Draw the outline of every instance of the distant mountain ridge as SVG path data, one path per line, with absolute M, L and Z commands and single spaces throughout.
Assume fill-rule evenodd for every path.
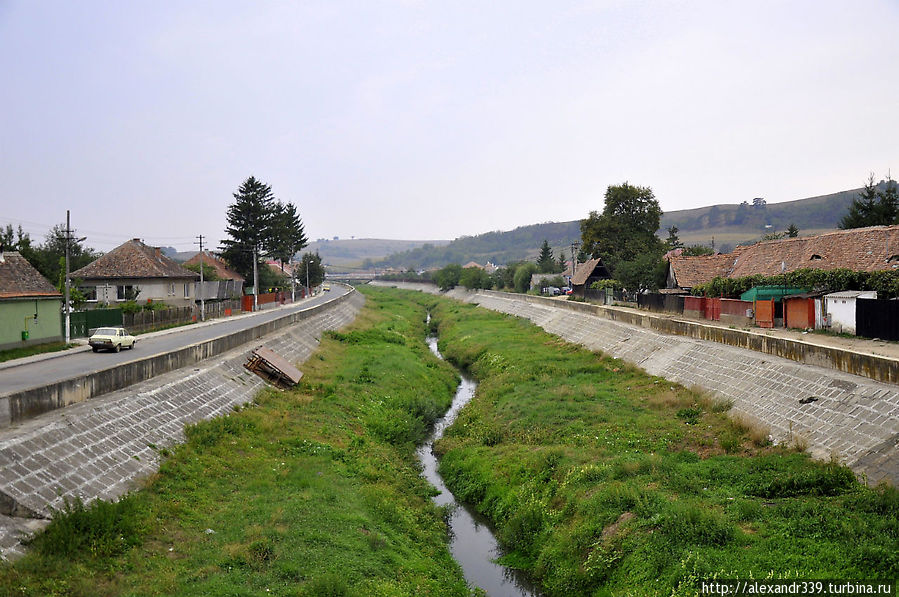
M 767 205 L 763 200 L 748 201 L 743 204 L 719 204 L 706 207 L 674 211 L 663 214 L 658 234 L 663 240 L 667 238 L 669 226 L 677 226 L 680 240 L 688 245 L 699 244 L 711 246 L 720 251 L 729 251 L 738 244 L 749 244 L 760 240 L 763 235 L 775 232 L 783 232 L 792 224 L 799 228 L 801 236 L 816 234 L 837 228 L 851 201 L 856 198 L 862 189 L 854 189 L 831 194 Z M 488 262 L 503 264 L 536 257 L 543 240 L 547 240 L 558 259 L 560 249 L 568 258 L 570 242 L 580 240 L 580 219 L 569 222 L 552 222 L 523 226 L 510 231 L 497 231 L 471 236 L 460 237 L 443 246 L 426 245 L 393 254 L 374 264 L 379 267 L 390 267 L 406 269 L 424 269 L 443 266 L 449 263 Z M 883 182 L 877 187 L 882 188 L 887 183 Z

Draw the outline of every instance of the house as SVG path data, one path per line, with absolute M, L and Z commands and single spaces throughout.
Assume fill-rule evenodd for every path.
M 183 264 L 186 266 L 203 264 L 213 270 L 218 280 L 214 281 L 204 280 L 202 289 L 200 289 L 198 281 L 195 299 L 207 301 L 224 300 L 235 297 L 240 297 L 243 293 L 243 287 L 245 280 L 240 274 L 231 269 L 224 260 L 211 253 L 204 251 L 197 254 Z
M 221 280 L 227 280 L 245 282 L 245 279 L 238 273 L 231 269 L 227 263 L 219 257 L 207 251 L 199 252 L 183 264 L 186 266 L 191 265 L 199 265 L 201 262 L 214 270 L 216 276 Z
M 571 279 L 572 294 L 584 298 L 586 297 L 586 289 L 593 283 L 600 280 L 607 279 L 611 277 L 607 268 L 602 262 L 601 258 L 591 259 L 584 263 L 577 265 Z
M 78 281 L 79 287 L 89 303 L 114 305 L 128 300 L 162 302 L 174 306 L 193 306 L 196 294 L 195 282 L 199 280 L 199 274 L 184 268 L 161 252 L 160 248 L 146 245 L 139 239 L 132 239 L 117 247 L 86 266 L 71 273 L 71 278 Z
M 0 350 L 62 340 L 61 314 L 63 297 L 52 284 L 48 281 L 18 252 L 0 252 Z
M 828 270 L 843 269 L 871 272 L 899 268 L 899 225 L 840 230 L 815 236 L 791 238 L 762 242 L 753 245 L 736 247 L 732 253 L 693 257 L 680 255 L 669 255 L 668 287 L 687 290 L 710 281 L 716 277 L 739 278 L 756 274 L 770 276 L 785 274 L 804 268 Z
M 856 317 L 857 299 L 877 299 L 877 291 L 842 291 L 828 294 L 824 296 L 825 310 L 828 325 L 830 330 L 837 333 L 856 334 Z
M 473 261 L 471 261 L 462 266 L 462 269 L 473 268 L 475 268 L 483 270 L 486 268 L 485 267 Z

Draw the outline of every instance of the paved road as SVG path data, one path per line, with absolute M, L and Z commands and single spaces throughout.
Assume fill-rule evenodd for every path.
M 214 320 L 205 324 L 177 328 L 161 333 L 138 336 L 136 348 L 118 353 L 104 352 L 79 351 L 43 361 L 25 363 L 0 370 L 0 396 L 69 379 L 85 374 L 113 368 L 123 363 L 172 350 L 232 333 L 283 317 L 293 312 L 304 310 L 346 294 L 350 290 L 334 284 L 333 290 L 292 305 L 226 319 Z

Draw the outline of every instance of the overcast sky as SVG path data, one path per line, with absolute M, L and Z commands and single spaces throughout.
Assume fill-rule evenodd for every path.
M 71 209 L 73 225 L 92 247 L 106 251 L 132 237 L 189 251 L 199 233 L 216 244 L 223 236 L 226 209 L 241 182 L 252 175 L 271 185 L 277 198 L 297 204 L 309 237 L 444 239 L 542 222 L 580 219 L 602 208 L 606 186 L 627 181 L 652 188 L 665 211 L 762 198 L 772 203 L 860 187 L 872 170 L 879 180 L 899 165 L 899 0 L 723 1 L 413 1 L 232 2 L 0 0 L 0 226 L 21 224 L 37 241 Z

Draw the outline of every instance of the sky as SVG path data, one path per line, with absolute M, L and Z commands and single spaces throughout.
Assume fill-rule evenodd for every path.
M 651 187 L 665 212 L 762 197 L 774 203 L 861 187 L 872 171 L 878 180 L 899 167 L 899 0 L 747 0 L 419 1 L 186 1 L 0 0 L 0 226 L 21 225 L 37 242 L 71 210 L 72 225 L 88 246 L 105 252 L 131 238 L 184 251 L 195 249 L 198 234 L 215 247 L 224 236 L 227 208 L 241 183 L 251 175 L 270 185 L 277 199 L 296 204 L 310 238 L 448 239 L 543 222 L 576 220 L 602 209 L 606 187 L 624 182 Z

